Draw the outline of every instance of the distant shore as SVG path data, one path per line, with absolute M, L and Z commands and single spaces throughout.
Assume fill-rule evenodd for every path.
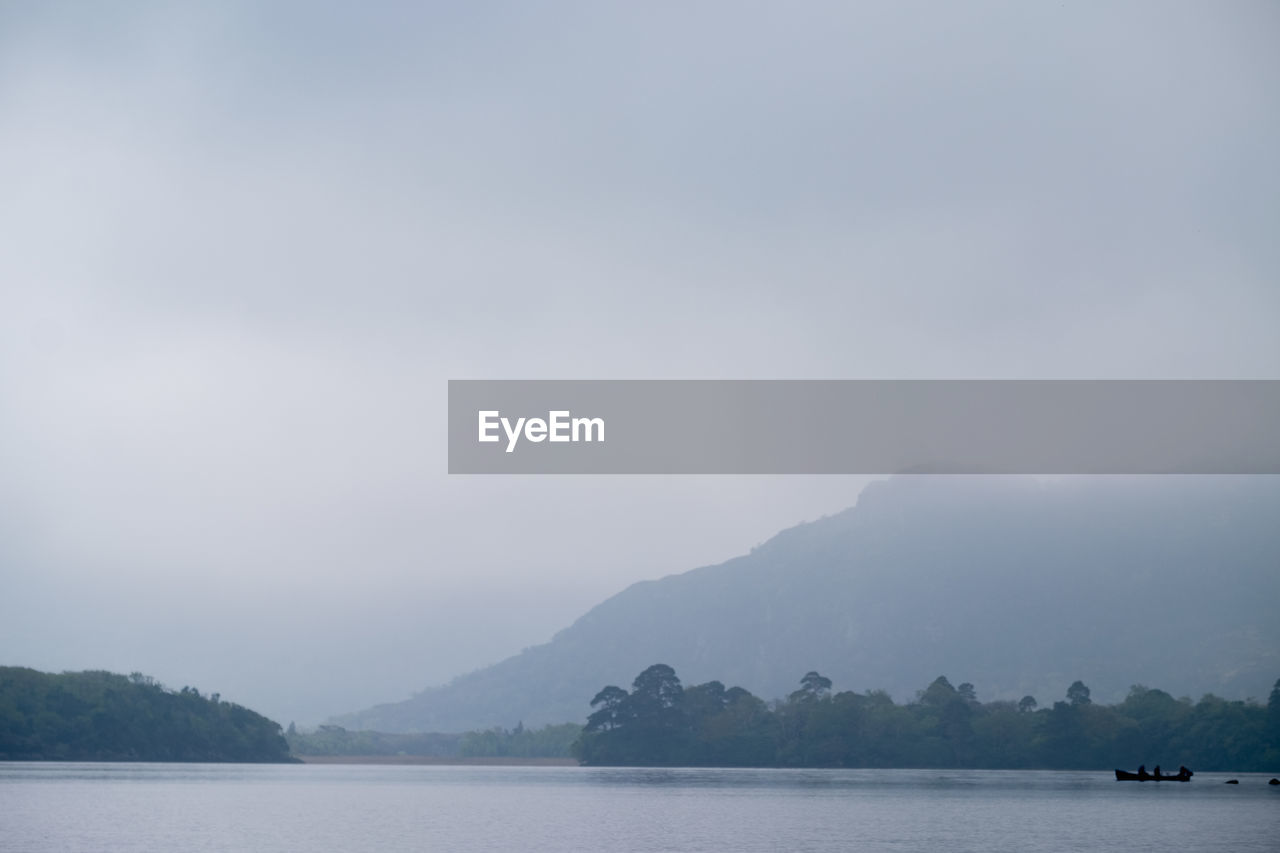
M 314 755 L 300 755 L 295 757 L 308 764 L 399 765 L 516 766 L 576 766 L 580 763 L 574 758 L 519 757 L 488 756 L 484 757 L 467 757 L 400 755 L 346 755 L 336 756 Z

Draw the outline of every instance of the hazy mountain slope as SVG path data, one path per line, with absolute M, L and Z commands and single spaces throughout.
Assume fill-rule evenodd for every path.
M 1068 683 L 1081 677 L 1102 701 L 1117 699 L 1138 681 L 1180 695 L 1265 696 L 1280 669 L 1280 478 L 1099 478 L 1042 484 L 1022 478 L 897 478 L 868 488 L 854 509 L 782 532 L 744 557 L 655 581 L 636 584 L 592 609 L 549 643 L 405 700 L 338 718 L 342 725 L 391 731 L 444 731 L 585 719 L 590 699 L 606 682 L 626 686 L 639 671 L 655 661 L 671 664 L 687 684 L 718 678 L 769 698 L 789 693 L 804 672 L 817 668 L 841 689 L 885 688 L 902 701 L 940 674 L 975 684 L 982 699 L 1035 695 L 1042 704 L 1062 697 Z

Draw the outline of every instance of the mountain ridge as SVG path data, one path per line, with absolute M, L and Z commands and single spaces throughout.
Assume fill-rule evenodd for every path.
M 1232 699 L 1263 695 L 1280 670 L 1280 632 L 1267 617 L 1267 604 L 1280 600 L 1280 531 L 1280 478 L 1092 478 L 1049 483 L 1013 477 L 900 477 L 871 484 L 847 510 L 784 530 L 748 553 L 718 564 L 633 584 L 589 610 L 546 643 L 404 700 L 333 718 L 342 726 L 390 731 L 444 731 L 582 720 L 592 695 L 607 683 L 623 684 L 657 660 L 673 665 L 689 683 L 716 678 L 766 697 L 787 695 L 804 672 L 815 669 L 834 679 L 839 689 L 884 689 L 902 700 L 940 674 L 974 683 L 985 698 L 1059 698 L 1066 685 L 1083 677 L 1102 700 L 1119 700 L 1133 683 L 1159 683 L 1189 694 L 1215 692 Z

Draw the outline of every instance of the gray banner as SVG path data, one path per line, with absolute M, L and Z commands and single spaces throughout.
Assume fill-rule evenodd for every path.
M 886 381 L 453 380 L 449 382 L 449 472 L 457 474 L 878 474 L 909 473 L 1108 474 L 1191 473 L 1197 474 L 1280 473 L 1280 381 Z

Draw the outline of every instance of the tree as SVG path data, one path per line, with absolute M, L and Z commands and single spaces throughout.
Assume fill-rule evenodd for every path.
M 920 703 L 927 706 L 941 707 L 950 702 L 956 695 L 956 690 L 945 676 L 938 676 L 920 695 Z
M 1206 770 L 1271 771 L 1280 766 L 1280 741 L 1269 729 L 1273 711 L 1280 711 L 1280 684 L 1269 702 L 1223 700 L 1208 694 L 1196 706 L 1158 690 L 1135 686 L 1120 705 L 1094 705 L 1083 682 L 1072 683 L 1067 699 L 1032 713 L 1039 704 L 1028 694 L 1019 702 L 997 701 L 984 704 L 968 699 L 969 685 L 954 688 L 941 676 L 920 693 L 916 702 L 898 707 L 884 691 L 846 692 L 814 700 L 823 687 L 820 674 L 807 675 L 793 702 L 776 702 L 772 709 L 746 690 L 714 681 L 681 689 L 672 669 L 658 664 L 638 676 L 634 694 L 610 685 L 592 703 L 601 711 L 618 708 L 623 722 L 610 730 L 607 717 L 592 716 L 598 730 L 584 733 L 572 749 L 584 763 L 598 765 L 874 767 L 952 767 L 1102 769 L 1122 760 L 1136 764 L 1156 755 L 1168 767 L 1184 764 Z M 18 707 L 6 701 L 0 681 L 0 723 Z M 8 751 L 0 736 L 0 759 Z
M 683 693 L 683 706 L 690 723 L 696 729 L 702 728 L 706 723 L 724 710 L 728 702 L 727 692 L 722 682 L 712 681 L 705 684 L 697 685 L 685 689 Z
M 832 688 L 832 681 L 815 671 L 810 671 L 801 678 L 801 689 L 793 692 L 789 698 L 792 702 L 803 701 L 814 701 L 826 697 Z
M 674 707 L 679 701 L 683 693 L 682 685 L 673 668 L 665 664 L 654 664 L 645 670 L 633 680 L 632 699 L 640 708 L 653 709 L 668 709 Z
M 614 685 L 608 685 L 599 692 L 590 702 L 591 707 L 602 706 L 589 716 L 585 731 L 590 732 L 603 730 L 608 731 L 618 726 L 621 722 L 621 712 L 629 696 L 628 692 Z
M 1077 706 L 1087 705 L 1091 704 L 1090 691 L 1088 687 L 1084 685 L 1082 681 L 1077 680 L 1071 684 L 1067 690 L 1066 697 L 1071 706 Z
M 976 689 L 972 683 L 964 682 L 957 687 L 957 694 L 968 703 L 977 704 Z
M 1280 766 L 1280 678 L 1275 684 L 1269 696 L 1265 726 L 1266 738 L 1269 742 L 1262 759 L 1270 767 Z
M 620 711 L 624 721 L 628 725 L 649 731 L 681 728 L 683 688 L 673 668 L 664 664 L 655 664 L 643 671 L 633 682 L 633 690 Z
M 139 672 L 126 676 L 99 671 L 47 674 L 21 668 L 0 667 L 0 759 L 14 760 L 275 761 L 288 760 L 289 747 L 278 724 L 240 706 L 203 697 L 193 687 L 173 693 Z

